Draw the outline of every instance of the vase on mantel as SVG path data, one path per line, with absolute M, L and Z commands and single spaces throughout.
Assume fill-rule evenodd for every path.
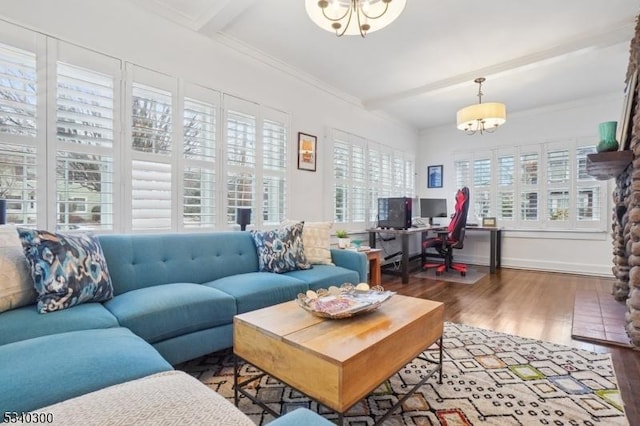
M 616 136 L 617 122 L 615 121 L 607 121 L 599 124 L 599 132 L 600 140 L 596 147 L 597 152 L 617 151 L 619 146 Z

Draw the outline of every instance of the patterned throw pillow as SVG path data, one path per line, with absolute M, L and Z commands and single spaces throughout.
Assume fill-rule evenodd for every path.
M 15 225 L 0 225 L 0 312 L 35 303 L 36 299 L 36 294 L 33 282 L 17 231 Z
M 259 270 L 262 272 L 268 272 L 281 273 L 295 270 L 310 269 L 311 265 L 308 262 L 304 252 L 304 247 L 302 237 L 304 223 L 298 223 L 291 226 L 286 226 L 278 229 L 267 231 L 260 231 L 252 230 L 251 234 L 256 245 L 259 263 Z
M 59 234 L 46 231 L 23 228 L 17 228 L 25 255 L 31 268 L 31 273 L 38 296 L 38 311 L 42 313 L 51 312 L 68 308 L 75 305 L 90 301 L 99 302 L 108 300 L 113 297 L 113 286 L 109 275 L 105 258 L 98 240 L 92 234 Z
M 310 264 L 322 264 L 333 265 L 330 251 L 331 237 L 330 233 L 333 223 L 331 222 L 305 222 L 303 230 L 303 241 L 306 258 Z M 302 221 L 284 220 L 281 225 L 291 225 Z

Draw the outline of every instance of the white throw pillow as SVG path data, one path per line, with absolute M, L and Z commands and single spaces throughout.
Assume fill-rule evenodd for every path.
M 35 303 L 37 294 L 36 294 L 29 268 L 21 243 L 18 237 L 17 231 L 15 225 L 0 225 L 0 312 Z
M 304 252 L 308 262 L 312 264 L 324 264 L 333 265 L 331 257 L 330 246 L 331 238 L 330 233 L 333 223 L 331 222 L 305 222 L 304 223 L 302 236 L 304 248 Z M 301 222 L 297 220 L 286 220 L 281 224 L 287 226 Z

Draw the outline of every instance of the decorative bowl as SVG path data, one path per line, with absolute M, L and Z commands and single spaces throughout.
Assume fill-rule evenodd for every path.
M 340 287 L 332 286 L 327 289 L 319 289 L 315 291 L 310 290 L 305 293 L 298 294 L 296 301 L 300 307 L 317 316 L 332 319 L 339 319 L 348 318 L 376 310 L 387 300 L 393 296 L 395 292 L 387 291 L 381 286 L 375 286 L 371 288 L 365 283 L 361 283 L 356 286 L 350 283 L 344 283 Z

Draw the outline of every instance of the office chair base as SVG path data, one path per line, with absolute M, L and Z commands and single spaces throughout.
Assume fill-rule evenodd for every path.
M 463 277 L 466 276 L 467 270 L 467 265 L 463 264 L 454 263 L 447 265 L 444 263 L 425 263 L 422 267 L 422 271 L 427 270 L 432 268 L 436 268 L 436 276 L 441 276 L 445 271 L 453 270 L 459 272 Z

